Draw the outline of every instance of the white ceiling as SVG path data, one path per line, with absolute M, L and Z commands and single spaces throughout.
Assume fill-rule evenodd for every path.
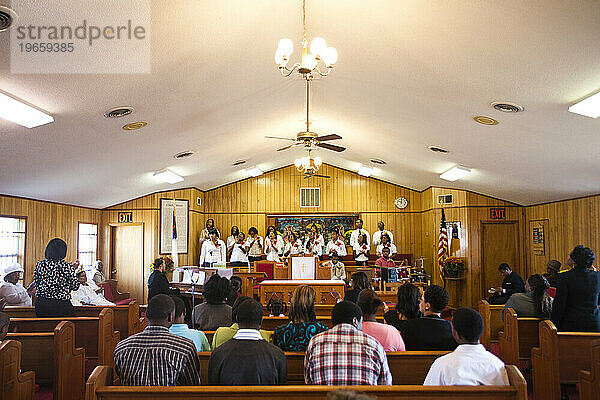
M 339 62 L 330 76 L 312 84 L 312 129 L 320 133 L 338 132 L 349 150 L 339 154 L 324 150 L 317 151 L 326 163 L 353 170 L 375 156 L 389 163 L 376 169 L 372 176 L 418 190 L 434 185 L 467 189 L 526 205 L 600 193 L 600 121 L 566 112 L 569 105 L 600 88 L 600 1 L 526 1 L 385 1 L 307 0 L 309 38 L 321 36 L 339 51 Z M 301 38 L 300 1 L 152 1 L 152 74 L 46 75 L 10 74 L 8 33 L 0 33 L 0 88 L 55 115 L 55 123 L 29 130 L 0 119 L 0 193 L 101 208 L 159 190 L 194 186 L 204 190 L 241 179 L 245 175 L 230 163 L 240 158 L 267 171 L 293 162 L 302 151 L 274 152 L 286 142 L 263 139 L 264 135 L 292 136 L 303 128 L 304 86 L 300 79 L 281 78 L 272 59 L 280 37 L 293 38 L 296 59 Z M 438 175 L 456 163 L 472 168 L 472 175 L 451 185 Z M 186 178 L 179 186 L 155 182 L 151 172 L 167 167 Z M 527 110 L 514 116 L 491 109 L 489 103 L 497 100 L 517 102 Z M 117 105 L 134 105 L 135 115 L 117 120 L 104 119 L 103 112 Z M 149 120 L 149 126 L 133 134 L 124 133 L 119 126 L 137 120 Z M 489 115 L 501 121 L 498 126 L 481 126 L 472 120 L 473 115 Z M 179 161 L 172 158 L 175 153 L 189 149 L 197 151 L 193 157 Z M 434 154 L 426 148 L 432 144 L 452 150 L 448 155 Z

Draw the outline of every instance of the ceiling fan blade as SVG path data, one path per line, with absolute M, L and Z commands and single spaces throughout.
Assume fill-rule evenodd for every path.
M 342 152 L 346 150 L 346 148 L 344 147 L 334 145 L 325 143 L 317 143 L 316 146 L 319 147 L 334 151 L 338 152 Z
M 328 178 L 332 178 L 329 176 L 316 174 L 312 176 L 315 176 L 313 177 Z
M 282 148 L 277 149 L 277 151 L 283 151 L 291 148 L 297 145 L 298 144 L 291 144 L 293 145 L 289 145 Z
M 306 174 L 305 173 L 304 179 L 308 179 L 312 177 L 314 175 Z
M 286 140 L 291 141 L 296 141 L 296 139 L 288 138 L 279 137 L 265 136 L 265 138 L 272 139 Z
M 328 135 L 320 136 L 316 138 L 315 139 L 320 142 L 327 141 L 331 140 L 342 139 L 342 137 L 336 134 L 330 134 Z

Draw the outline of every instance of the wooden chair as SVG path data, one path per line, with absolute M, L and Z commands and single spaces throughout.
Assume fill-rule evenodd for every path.
M 539 346 L 539 333 L 538 326 L 542 319 L 526 317 L 518 318 L 516 313 L 513 308 L 509 308 L 504 311 L 504 326 L 503 331 L 499 332 L 498 339 L 500 358 L 507 364 L 518 366 L 520 359 L 525 359 L 529 360 L 531 356 L 531 348 Z
M 505 366 L 509 378 L 510 386 L 443 386 L 445 387 L 414 385 L 370 386 L 338 387 L 334 386 L 298 385 L 270 386 L 238 386 L 234 387 L 222 386 L 138 387 L 111 386 L 113 381 L 113 368 L 108 366 L 99 366 L 93 371 L 86 384 L 86 400 L 110 400 L 123 399 L 136 400 L 161 399 L 165 400 L 172 399 L 201 400 L 208 399 L 259 399 L 286 400 L 301 399 L 308 400 L 325 398 L 328 392 L 340 389 L 360 391 L 380 399 L 463 399 L 467 398 L 471 400 L 527 400 L 526 382 L 516 366 Z
M 591 370 L 591 363 L 590 346 L 593 341 L 600 339 L 600 333 L 582 332 L 558 332 L 554 324 L 548 320 L 539 323 L 539 347 L 532 348 L 531 355 L 531 360 L 533 368 L 533 390 L 535 399 L 556 400 L 561 400 L 561 384 L 576 384 L 578 380 L 578 374 L 580 370 Z
M 21 373 L 21 350 L 22 346 L 20 342 L 13 340 L 5 340 L 0 343 L 0 400 L 33 400 L 35 389 L 35 373 L 31 371 Z
M 136 299 L 131 298 L 129 292 L 120 293 L 117 289 L 117 280 L 110 279 L 98 285 L 104 289 L 104 295 L 107 300 L 112 302 L 118 305 L 125 305 Z
M 84 367 L 85 351 L 81 348 L 75 348 L 75 325 L 67 320 L 59 323 L 53 332 L 33 333 L 9 333 L 7 339 L 19 341 L 22 345 L 21 360 L 21 369 L 35 371 L 35 378 L 37 383 L 53 383 L 53 398 L 64 400 L 77 400 L 82 398 L 84 394 Z
M 502 311 L 505 305 L 491 305 L 485 300 L 479 300 L 479 312 L 483 318 L 484 326 L 484 330 L 481 338 L 481 342 L 489 351 L 491 342 L 497 342 L 499 331 L 503 328 L 502 315 Z
M 590 344 L 591 356 L 591 366 L 590 370 L 583 370 L 579 372 L 579 392 L 580 400 L 596 400 L 600 399 L 600 340 L 595 340 Z

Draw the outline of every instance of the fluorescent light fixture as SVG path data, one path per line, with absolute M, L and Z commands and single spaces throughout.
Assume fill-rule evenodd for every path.
M 165 169 L 154 173 L 154 177 L 162 181 L 167 183 L 174 184 L 179 182 L 183 182 L 184 178 L 171 171 L 167 169 Z
M 374 168 L 361 165 L 357 172 L 360 175 L 365 177 L 369 177 L 373 172 L 373 169 Z
M 253 177 L 257 177 L 263 174 L 263 171 L 257 167 L 252 167 L 254 168 L 250 168 L 245 171 L 248 176 Z
M 599 92 L 569 107 L 568 111 L 593 118 L 596 118 L 600 116 L 600 92 Z
M 471 173 L 471 170 L 465 167 L 459 166 L 455 166 L 441 174 L 439 178 L 450 181 L 455 181 L 462 178 Z
M 50 123 L 54 121 L 54 117 L 11 97 L 5 94 L 0 92 L 0 118 L 5 119 L 26 127 L 31 128 Z

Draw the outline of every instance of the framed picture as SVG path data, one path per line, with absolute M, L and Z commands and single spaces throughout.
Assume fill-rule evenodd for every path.
M 177 235 L 177 254 L 188 254 L 189 220 L 189 204 L 188 200 L 160 199 L 160 254 L 172 254 L 172 244 L 174 225 Z

